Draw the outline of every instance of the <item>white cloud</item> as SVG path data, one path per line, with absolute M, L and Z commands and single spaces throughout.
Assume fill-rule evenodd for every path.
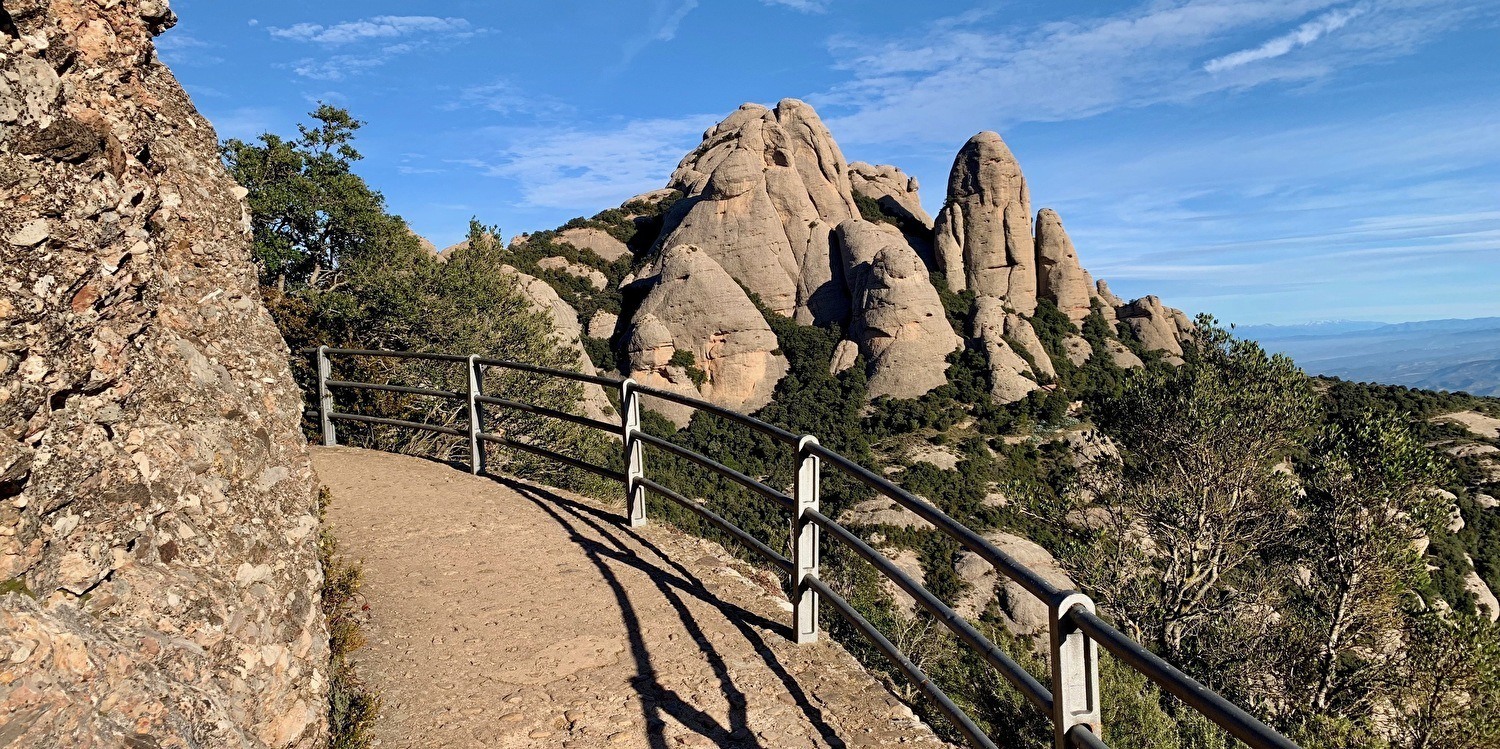
M 292 64 L 293 71 L 303 77 L 320 81 L 340 81 L 352 75 L 358 74 L 383 65 L 390 59 L 390 55 L 336 55 L 326 58 L 304 58 Z
M 628 39 L 622 48 L 621 62 L 612 71 L 618 73 L 646 48 L 653 43 L 673 40 L 683 20 L 695 9 L 699 6 L 699 0 L 655 0 L 647 21 L 647 27 L 644 32 Z
M 719 117 L 705 114 L 673 118 L 634 120 L 614 128 L 590 131 L 545 129 L 495 130 L 489 134 L 500 137 L 505 143 L 493 159 L 467 159 L 455 161 L 492 176 L 510 179 L 519 184 L 524 206 L 574 210 L 591 214 L 603 206 L 616 204 L 633 195 L 661 187 L 681 157 L 697 143 L 703 131 Z
M 1333 10 L 1303 24 L 1291 32 L 1271 39 L 1256 47 L 1239 51 L 1210 60 L 1204 66 L 1204 70 L 1210 73 L 1216 73 L 1233 69 L 1251 63 L 1283 56 L 1298 48 L 1307 46 L 1326 35 L 1342 28 L 1355 18 L 1368 10 L 1368 5 L 1357 5 L 1346 8 Z
M 274 37 L 298 41 L 332 45 L 341 45 L 371 39 L 387 39 L 422 34 L 451 35 L 472 33 L 471 24 L 464 18 L 425 16 L 398 16 L 384 15 L 325 26 L 321 24 L 301 23 L 286 27 L 269 27 L 268 31 Z
M 568 112 L 571 108 L 555 98 L 530 94 L 509 80 L 498 79 L 489 83 L 469 86 L 461 90 L 456 99 L 444 105 L 444 109 L 481 108 L 504 115 L 554 115 Z
M 822 13 L 827 11 L 831 0 L 761 0 L 765 5 L 786 7 L 804 13 Z

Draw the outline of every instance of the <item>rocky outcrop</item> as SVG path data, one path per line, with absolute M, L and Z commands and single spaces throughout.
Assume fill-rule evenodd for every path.
M 1029 324 L 1013 313 L 1008 316 L 999 300 L 993 297 L 983 296 L 976 299 L 973 334 L 986 348 L 991 371 L 991 396 L 998 403 L 1014 403 L 1041 387 L 1032 375 L 1032 369 L 1021 355 L 1012 349 L 1006 338 L 1007 325 L 1011 323 L 1009 317 L 1015 317 L 1015 325 L 1022 326 L 1035 337 L 1034 331 Z
M 1031 323 L 1020 315 L 1006 312 L 1004 324 L 1004 334 L 1007 339 L 1020 347 L 1030 359 L 1032 371 L 1038 375 L 1053 379 L 1057 376 L 1054 364 Z
M 542 269 L 564 273 L 585 280 L 596 290 L 604 290 L 608 282 L 604 274 L 597 269 L 578 263 L 572 262 L 562 257 L 547 257 L 537 261 L 537 266 Z
M 887 395 L 897 398 L 914 398 L 946 383 L 947 356 L 963 344 L 949 325 L 942 304 L 921 260 L 894 227 L 873 224 L 859 219 L 849 219 L 838 226 L 844 281 L 851 292 L 853 312 L 849 333 L 869 362 L 868 392 L 872 398 Z
M 777 383 L 787 370 L 787 361 L 779 352 L 775 335 L 747 296 L 709 254 L 691 245 L 674 245 L 663 252 L 656 281 L 635 315 L 626 350 L 631 376 L 646 385 L 685 389 L 681 376 L 668 370 L 675 351 L 689 352 L 703 377 L 702 385 L 691 389 L 715 404 L 748 413 L 768 404 Z
M 1110 339 L 1105 342 L 1108 355 L 1116 366 L 1125 369 L 1141 368 L 1145 365 L 1142 359 L 1120 341 L 1114 339 Z
M 1129 327 L 1139 341 L 1148 349 L 1162 352 L 1166 360 L 1174 364 L 1182 364 L 1182 343 L 1192 338 L 1193 325 L 1181 311 L 1166 307 L 1157 296 L 1145 296 L 1117 309 L 1118 319 Z
M 1049 299 L 1076 324 L 1081 323 L 1091 312 L 1095 287 L 1081 266 L 1072 242 L 1064 229 L 1058 214 L 1050 208 L 1044 208 L 1037 215 L 1035 241 L 1038 278 L 1038 293 L 1041 298 Z
M 811 106 L 786 98 L 774 110 L 748 103 L 706 133 L 700 146 L 683 159 L 669 185 L 688 196 L 676 203 L 665 219 L 659 247 L 667 249 L 682 243 L 698 246 L 773 312 L 816 324 L 840 321 L 847 315 L 847 295 L 840 285 L 830 237 L 836 223 L 857 215 L 844 157 Z
M 582 345 L 581 339 L 583 332 L 576 311 L 546 282 L 517 270 L 507 265 L 501 269 L 515 276 L 518 288 L 531 304 L 533 310 L 546 315 L 552 326 L 554 343 L 561 348 L 573 352 L 578 370 L 589 375 L 597 374 L 597 370 Z M 601 386 L 593 383 L 582 383 L 583 393 L 579 404 L 584 415 L 594 419 L 613 420 L 615 412 Z
M 863 162 L 855 162 L 848 165 L 851 187 L 854 193 L 875 200 L 885 212 L 931 231 L 933 227 L 933 219 L 922 207 L 918 193 L 919 185 L 917 179 L 907 175 L 896 167 L 887 165 L 873 165 Z
M 973 136 L 958 153 L 950 174 L 946 204 L 935 221 L 935 256 L 939 269 L 946 274 L 950 288 L 955 291 L 969 290 L 1003 300 L 1009 309 L 1028 315 L 1035 311 L 1037 286 L 1035 249 L 1031 225 L 1029 192 L 1017 160 L 997 133 L 985 131 Z
M 589 321 L 586 332 L 589 337 L 600 339 L 609 340 L 613 335 L 618 323 L 618 316 L 612 313 L 601 310 L 595 313 Z
M 328 650 L 320 603 L 315 481 L 300 428 L 302 397 L 289 372 L 287 348 L 259 298 L 243 191 L 221 167 L 215 134 L 153 52 L 152 38 L 175 21 L 161 0 L 22 0 L 4 3 L 0 23 L 0 239 L 0 579 L 11 592 L 0 595 L 0 743 L 20 747 L 318 747 L 324 744 Z
M 995 600 L 998 604 L 1003 624 L 1015 635 L 1034 638 L 1040 648 L 1048 635 L 1048 606 L 1007 577 L 998 575 L 991 565 L 973 552 L 963 551 L 955 566 L 959 577 L 970 584 L 970 588 L 958 602 L 954 609 L 966 618 L 975 619 Z M 985 533 L 985 538 L 1000 550 L 1062 590 L 1070 590 L 1076 587 L 1053 556 L 1040 546 L 1028 539 L 1000 531 Z
M 558 234 L 558 239 L 569 244 L 578 249 L 591 251 L 603 260 L 611 262 L 630 255 L 627 245 L 604 230 L 590 227 L 582 227 L 562 230 Z
M 906 529 L 934 529 L 933 525 L 908 509 L 887 498 L 877 497 L 857 504 L 845 510 L 839 517 L 840 524 L 852 526 L 879 526 L 884 525 Z

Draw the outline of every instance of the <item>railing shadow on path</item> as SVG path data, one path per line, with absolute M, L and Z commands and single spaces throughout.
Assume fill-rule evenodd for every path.
M 632 686 L 640 696 L 648 738 L 653 749 L 667 749 L 663 712 L 720 746 L 767 748 L 755 738 L 749 724 L 746 695 L 737 687 L 721 654 L 715 649 L 683 599 L 683 593 L 718 610 L 750 644 L 792 697 L 795 705 L 830 747 L 842 749 L 846 746 L 756 628 L 789 637 L 790 627 L 718 598 L 687 567 L 672 561 L 664 551 L 624 524 L 626 518 L 525 483 L 486 473 L 489 477 L 530 501 L 570 533 L 570 540 L 580 547 L 616 596 L 638 672 Z M 677 692 L 661 683 L 628 591 L 608 562 L 626 565 L 646 574 L 674 610 L 710 664 L 729 708 L 729 726 L 722 725 L 713 716 L 688 704 Z M 644 548 L 672 570 L 663 569 L 637 554 L 617 533 L 629 535 L 629 542 Z M 609 542 L 604 544 L 580 531 L 580 523 Z

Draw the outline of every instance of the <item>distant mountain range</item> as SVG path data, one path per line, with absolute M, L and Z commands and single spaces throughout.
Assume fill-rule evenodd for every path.
M 1362 321 L 1331 321 L 1294 325 L 1261 325 L 1236 327 L 1235 333 L 1240 337 L 1258 341 L 1269 351 L 1288 354 L 1310 374 L 1335 376 L 1348 380 L 1395 384 L 1439 390 L 1464 391 L 1477 395 L 1500 396 L 1500 317 L 1468 319 L 1449 319 L 1402 323 Z

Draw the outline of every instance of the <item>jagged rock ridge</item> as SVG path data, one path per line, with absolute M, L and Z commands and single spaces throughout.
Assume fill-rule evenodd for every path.
M 154 53 L 152 38 L 175 21 L 162 0 L 6 0 L 0 19 L 0 254 L 0 369 L 0 579 L 11 592 L 0 595 L 0 723 L 0 743 L 17 746 L 314 747 L 324 744 L 328 650 L 320 603 L 315 483 L 299 424 L 303 400 L 289 373 L 287 348 L 261 303 L 249 253 L 251 238 L 243 194 L 220 165 L 216 136 Z

